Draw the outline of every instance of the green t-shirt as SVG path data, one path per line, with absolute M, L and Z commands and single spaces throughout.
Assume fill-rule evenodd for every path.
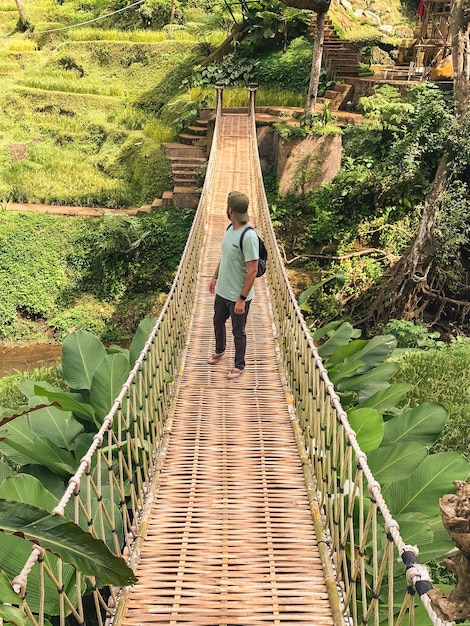
M 233 302 L 237 301 L 244 283 L 247 271 L 246 262 L 259 259 L 259 246 L 258 235 L 253 229 L 249 229 L 246 233 L 243 240 L 243 253 L 240 249 L 240 236 L 247 227 L 248 223 L 235 230 L 230 226 L 226 232 L 222 242 L 222 251 L 217 284 L 217 294 L 224 298 Z M 247 300 L 252 300 L 254 293 L 254 288 L 252 288 L 247 296 Z

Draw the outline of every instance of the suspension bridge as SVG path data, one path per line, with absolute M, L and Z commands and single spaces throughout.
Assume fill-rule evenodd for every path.
M 94 577 L 75 569 L 72 574 L 59 563 L 56 573 L 45 567 L 42 547 L 34 545 L 30 558 L 13 582 L 31 624 L 47 624 L 47 593 L 60 597 L 57 624 L 224 626 L 307 625 L 414 624 L 415 603 L 424 604 L 430 623 L 443 624 L 434 612 L 428 594 L 432 586 L 426 569 L 420 566 L 413 547 L 405 545 L 361 450 L 308 331 L 289 284 L 270 221 L 257 150 L 255 119 L 255 86 L 250 86 L 249 108 L 236 114 L 223 110 L 223 89 L 217 87 L 217 114 L 209 164 L 201 199 L 178 271 L 162 312 L 128 379 L 54 512 L 61 516 L 71 498 L 75 501 L 76 521 L 86 513 L 90 528 L 127 561 L 137 575 L 137 583 L 123 588 L 103 584 Z M 267 275 L 256 281 L 256 292 L 248 320 L 247 368 L 243 376 L 230 382 L 224 377 L 234 358 L 230 348 L 215 367 L 206 363 L 214 348 L 212 324 L 213 299 L 207 287 L 219 259 L 221 241 L 227 224 L 225 199 L 232 189 L 246 193 L 250 199 L 250 218 L 269 250 Z M 28 578 L 36 567 L 41 583 L 32 604 L 27 593 Z M 119 502 L 120 520 L 116 520 L 116 507 L 105 502 Z M 92 519 L 100 518 L 101 534 Z M 397 575 L 397 560 L 403 564 Z

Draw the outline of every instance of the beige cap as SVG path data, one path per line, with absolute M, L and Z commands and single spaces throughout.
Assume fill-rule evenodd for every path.
M 228 194 L 228 205 L 232 210 L 234 214 L 236 219 L 241 222 L 247 221 L 248 217 L 248 213 L 249 199 L 243 192 L 233 191 Z

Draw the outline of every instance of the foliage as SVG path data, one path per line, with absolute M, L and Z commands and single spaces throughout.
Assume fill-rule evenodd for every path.
M 168 289 L 181 256 L 192 221 L 193 211 L 171 209 L 137 218 L 127 216 L 104 214 L 101 219 L 56 217 L 35 213 L 0 213 L 0 287 L 2 291 L 0 302 L 0 336 L 5 340 L 31 335 L 32 329 L 28 324 L 42 325 L 43 332 L 53 330 L 59 338 L 77 328 L 84 328 L 96 332 L 99 336 L 117 339 L 128 336 L 140 319 L 154 307 L 153 296 Z
M 289 42 L 285 51 L 274 50 L 261 54 L 255 69 L 253 78 L 261 86 L 267 86 L 275 84 L 282 85 L 283 88 L 301 92 L 305 95 L 307 90 L 312 60 L 312 43 L 305 37 L 298 37 Z M 322 77 L 326 77 L 326 70 L 323 70 Z M 319 81 L 324 85 L 324 81 Z
M 286 47 L 287 41 L 305 33 L 310 21 L 309 13 L 289 7 L 279 0 L 260 0 L 250 3 L 241 3 L 242 5 L 245 27 L 245 36 L 241 44 L 242 47 L 247 48 L 251 51 L 260 50 L 270 47 L 274 44 L 282 44 Z
M 411 321 L 399 320 L 390 320 L 383 331 L 390 333 L 395 336 L 398 343 L 397 348 L 413 348 L 430 349 L 444 346 L 445 342 L 439 341 L 440 333 L 436 332 L 431 332 L 424 326 L 420 323 L 416 323 Z
M 418 402 L 428 400 L 442 403 L 449 412 L 449 419 L 439 439 L 434 446 L 435 450 L 440 451 L 453 450 L 461 452 L 469 458 L 470 436 L 470 339 L 463 337 L 456 337 L 448 346 L 432 350 L 408 350 L 396 356 L 400 367 L 394 377 L 395 382 L 407 381 L 411 386 L 409 397 Z
M 184 86 L 190 85 L 194 87 L 214 85 L 219 82 L 225 86 L 238 84 L 245 85 L 254 80 L 254 73 L 259 62 L 255 59 L 242 56 L 232 53 L 224 56 L 222 61 L 212 63 L 206 66 L 196 65 L 193 70 L 192 77 L 182 82 Z
M 29 541 L 37 540 L 52 554 L 46 554 L 47 565 L 53 572 L 57 572 L 57 555 L 84 573 L 97 577 L 103 583 L 120 585 L 132 583 L 135 579 L 132 571 L 121 558 L 112 555 L 109 548 L 114 550 L 113 535 L 115 529 L 121 544 L 123 539 L 118 513 L 115 521 L 116 527 L 103 538 L 98 514 L 92 534 L 84 517 L 79 525 L 72 522 L 73 506 L 69 506 L 64 517 L 51 514 L 66 486 L 69 476 L 75 472 L 84 451 L 91 443 L 93 435 L 110 409 L 136 358 L 142 349 L 154 320 L 142 320 L 129 351 L 112 346 L 107 350 L 96 337 L 84 331 L 78 331 L 69 335 L 63 343 L 61 371 L 71 391 L 64 391 L 45 382 L 25 381 L 19 386 L 29 405 L 12 409 L 0 409 L 0 451 L 6 461 L 0 464 L 0 544 L 3 556 L 1 566 L 3 575 L 10 579 L 15 576 L 27 558 L 30 549 Z M 35 611 L 35 587 L 38 583 L 37 572 L 29 577 L 27 598 Z M 59 613 L 58 594 L 48 593 L 46 611 L 52 615 Z M 65 589 L 73 585 L 75 578 L 72 568 L 64 566 L 63 579 Z M 104 473 L 100 479 L 101 488 L 107 493 Z M 93 462 L 89 472 L 97 471 Z M 42 484 L 34 476 L 41 476 Z M 20 531 L 20 537 L 11 536 Z
M 166 104 L 162 110 L 160 116 L 167 124 L 171 124 L 177 132 L 181 132 L 196 121 L 202 108 L 213 106 L 214 102 L 214 98 L 213 91 L 206 91 L 200 88 L 192 88 L 174 100 Z
M 453 480 L 467 480 L 470 469 L 469 462 L 457 452 L 444 452 L 430 454 L 429 449 L 439 437 L 447 421 L 447 411 L 441 404 L 428 401 L 403 411 L 399 408 L 402 400 L 412 387 L 408 382 L 391 382 L 399 366 L 397 362 L 391 360 L 397 341 L 392 335 L 378 335 L 369 340 L 360 339 L 360 333 L 349 324 L 337 321 L 313 332 L 312 339 L 322 342 L 318 349 L 341 401 L 362 450 L 367 452 L 367 462 L 375 479 L 380 483 L 385 501 L 399 526 L 404 543 L 420 545 L 420 563 L 433 562 L 449 553 L 453 548 L 453 544 L 442 525 L 439 509 L 439 498 L 453 491 Z M 396 563 L 394 567 L 397 574 L 403 570 L 403 565 Z M 419 538 L 415 537 L 419 518 Z
M 51 48 L 36 51 L 34 58 L 25 56 L 22 67 L 13 69 L 9 77 L 2 77 L 4 104 L 2 111 L 0 150 L 0 199 L 7 201 L 113 207 L 141 206 L 162 195 L 171 183 L 169 166 L 158 144 L 175 139 L 175 131 L 158 120 L 157 115 L 164 103 L 177 92 L 194 61 L 194 54 L 198 54 L 198 42 L 161 41 L 157 42 L 116 41 L 110 38 L 99 41 L 64 41 Z

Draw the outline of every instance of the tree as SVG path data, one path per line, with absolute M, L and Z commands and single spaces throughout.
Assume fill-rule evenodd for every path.
M 325 17 L 331 4 L 331 0 L 282 0 L 285 5 L 300 9 L 306 9 L 316 12 L 314 43 L 312 59 L 312 65 L 305 109 L 305 116 L 311 115 L 314 111 L 318 90 L 321 68 L 323 52 L 324 28 Z
M 22 0 L 15 0 L 15 1 L 19 15 L 19 19 L 21 27 L 25 29 L 27 28 L 28 22 L 26 16 L 25 10 L 22 3 Z
M 448 297 L 442 287 L 444 271 L 438 265 L 437 254 L 441 243 L 436 234 L 449 209 L 449 195 L 457 182 L 464 197 L 466 191 L 467 197 L 463 202 L 468 202 L 468 191 L 467 182 L 470 165 L 469 159 L 464 163 L 461 155 L 455 154 L 450 141 L 437 168 L 434 179 L 426 196 L 419 226 L 411 243 L 382 284 L 369 312 L 374 319 L 385 322 L 392 318 L 407 319 L 420 316 L 432 301 L 440 315 L 446 305 L 459 309 L 463 320 L 470 307 L 470 302 Z M 470 0 L 454 0 L 451 8 L 450 21 L 453 65 L 454 69 L 454 92 L 456 116 L 454 134 L 468 134 L 470 91 Z M 468 211 L 458 228 L 469 230 Z M 461 211 L 463 217 L 466 211 Z

